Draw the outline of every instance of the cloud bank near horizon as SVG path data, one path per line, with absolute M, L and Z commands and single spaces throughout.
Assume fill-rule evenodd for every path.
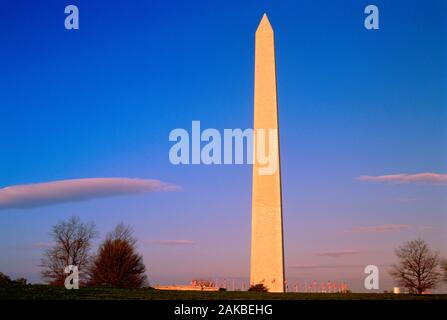
M 148 243 L 156 245 L 191 245 L 195 244 L 195 242 L 191 240 L 150 240 L 152 241 L 148 241 Z
M 316 255 L 321 256 L 333 257 L 336 258 L 348 255 L 355 255 L 360 253 L 359 251 L 353 250 L 341 250 L 339 251 L 332 251 L 320 252 L 316 253 Z
M 363 233 L 361 232 L 370 233 L 375 233 L 394 232 L 398 232 L 412 228 L 411 227 L 411 226 L 407 224 L 384 224 L 386 225 L 366 226 L 362 226 L 354 227 L 349 231 L 354 232 L 358 232 Z
M 177 191 L 179 187 L 158 180 L 146 179 L 120 178 L 86 178 L 84 179 L 77 179 L 53 181 L 51 182 L 17 185 L 0 188 L 0 210 L 4 209 L 33 208 L 69 202 L 85 201 L 91 199 L 133 194 L 166 191 Z
M 360 265 L 293 265 L 287 266 L 287 268 L 294 269 L 312 269 L 310 270 L 317 269 L 348 269 L 357 268 L 362 270 L 364 269 L 366 265 L 362 265 L 358 264 Z M 381 267 L 390 267 L 393 265 L 389 264 L 379 264 L 376 266 Z
M 357 180 L 363 181 L 374 182 L 385 182 L 405 184 L 412 183 L 417 183 L 440 184 L 447 184 L 447 174 L 429 173 L 424 173 L 410 174 L 402 173 L 400 174 L 382 175 L 376 176 L 372 176 L 366 175 L 357 177 Z

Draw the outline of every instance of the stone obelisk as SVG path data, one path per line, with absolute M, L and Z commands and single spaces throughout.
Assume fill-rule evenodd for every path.
M 265 138 L 267 151 L 272 146 L 267 145 L 269 141 L 269 130 L 278 130 L 278 116 L 274 38 L 274 32 L 265 13 L 256 31 L 255 42 L 254 127 L 255 137 L 254 148 L 255 152 L 253 168 L 252 195 L 252 227 L 250 281 L 251 285 L 262 283 L 268 288 L 269 292 L 284 292 L 284 264 L 282 206 L 279 143 L 279 133 L 273 142 L 277 144 L 277 151 L 275 158 L 277 170 L 272 174 L 261 174 L 259 169 L 264 166 L 258 160 L 256 155 L 259 128 L 265 130 Z

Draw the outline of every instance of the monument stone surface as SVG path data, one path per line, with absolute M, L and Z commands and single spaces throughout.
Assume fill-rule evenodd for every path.
M 264 284 L 270 292 L 284 292 L 284 261 L 281 180 L 280 169 L 279 138 L 279 133 L 274 141 L 278 146 L 276 158 L 277 164 L 277 170 L 272 175 L 262 175 L 258 169 L 263 166 L 258 161 L 256 155 L 254 158 L 252 184 L 252 229 L 250 275 L 250 284 Z M 278 130 L 278 116 L 274 32 L 265 13 L 256 31 L 255 42 L 255 74 L 254 97 L 254 123 L 255 139 L 254 146 L 256 151 L 256 133 L 258 129 L 264 129 L 266 133 L 266 141 L 269 141 L 267 132 L 271 129 Z

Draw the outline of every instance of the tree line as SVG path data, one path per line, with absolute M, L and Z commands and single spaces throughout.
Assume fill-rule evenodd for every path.
M 407 289 L 410 294 L 422 294 L 427 292 L 427 290 L 436 288 L 441 281 L 447 282 L 447 259 L 441 259 L 438 251 L 434 251 L 430 249 L 428 244 L 423 239 L 416 239 L 405 243 L 394 251 L 398 259 L 397 263 L 391 266 L 390 274 L 394 279 L 397 285 Z M 266 292 L 269 290 L 268 287 L 261 283 L 251 285 L 248 291 Z
M 65 221 L 62 221 L 53 226 L 50 235 L 54 243 L 50 248 L 46 249 L 41 260 L 42 278 L 50 285 L 63 286 L 68 275 L 64 270 L 68 265 L 78 266 L 80 284 L 86 286 L 124 288 L 135 288 L 144 287 L 149 285 L 143 258 L 137 251 L 137 241 L 131 228 L 121 223 L 117 225 L 113 231 L 109 232 L 97 249 L 96 253 L 92 253 L 92 243 L 99 235 L 94 223 L 84 223 L 77 217 L 72 217 Z M 405 243 L 394 251 L 398 262 L 391 266 L 390 274 L 394 279 L 397 285 L 407 289 L 409 293 L 420 294 L 437 287 L 441 281 L 447 282 L 447 259 L 442 259 L 438 251 L 431 250 L 428 244 L 423 239 L 416 239 Z M 0 285 L 26 285 L 26 279 L 21 278 L 14 280 L 0 272 Z M 249 291 L 269 291 L 262 285 L 258 284 L 251 287 Z
M 79 281 L 81 285 L 88 286 L 122 288 L 137 288 L 147 286 L 148 281 L 142 255 L 138 254 L 136 246 L 137 242 L 131 228 L 121 223 L 116 226 L 114 230 L 107 234 L 96 253 L 92 254 L 92 241 L 99 236 L 94 223 L 84 223 L 77 217 L 72 217 L 65 221 L 60 222 L 53 227 L 50 234 L 55 245 L 45 250 L 41 263 L 42 270 L 41 275 L 46 282 L 51 285 L 63 286 L 66 278 L 65 268 L 70 265 L 77 266 L 79 273 Z

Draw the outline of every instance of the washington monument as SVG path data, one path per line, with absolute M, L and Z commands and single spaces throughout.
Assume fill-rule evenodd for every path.
M 280 167 L 279 138 L 279 133 L 273 142 L 278 146 L 276 158 L 277 163 L 276 170 L 272 175 L 262 175 L 258 169 L 261 165 L 256 159 L 253 165 L 252 198 L 252 227 L 250 284 L 264 284 L 270 292 L 284 292 L 284 263 L 282 209 L 282 199 Z M 265 13 L 256 31 L 255 42 L 255 73 L 254 96 L 254 131 L 257 132 L 259 128 L 267 131 L 273 129 L 278 130 L 278 116 L 274 38 L 274 32 Z M 256 151 L 256 140 L 253 147 Z

